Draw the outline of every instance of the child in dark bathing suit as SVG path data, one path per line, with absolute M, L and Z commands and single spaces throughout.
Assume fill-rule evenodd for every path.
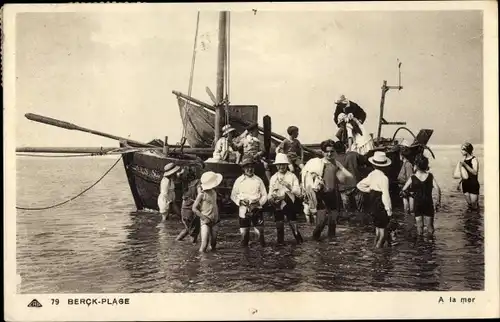
M 438 209 L 441 202 L 441 191 L 437 182 L 432 173 L 428 172 L 429 168 L 428 158 L 421 156 L 415 160 L 416 173 L 409 178 L 402 190 L 404 192 L 410 189 L 413 191 L 414 201 L 414 212 L 417 228 L 417 233 L 419 236 L 423 235 L 424 223 L 429 235 L 434 235 L 434 220 L 435 208 Z M 434 205 L 432 194 L 433 189 L 436 189 L 439 197 L 435 206 Z
M 464 167 L 468 174 L 468 178 L 462 179 L 461 184 L 462 191 L 465 197 L 469 210 L 478 210 L 479 207 L 478 202 L 479 191 L 480 187 L 478 179 L 479 165 L 476 157 L 472 154 L 473 150 L 472 144 L 468 143 L 464 143 L 461 148 L 462 156 L 463 154 L 465 160 L 461 161 L 461 166 Z

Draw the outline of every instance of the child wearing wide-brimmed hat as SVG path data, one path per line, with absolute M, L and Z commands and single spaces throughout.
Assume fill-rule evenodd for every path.
M 386 156 L 385 152 L 380 151 L 376 151 L 372 157 L 368 158 L 368 161 L 373 165 L 374 170 L 368 174 L 369 175 L 357 184 L 357 188 L 361 191 L 369 194 L 370 210 L 376 230 L 375 247 L 379 248 L 383 246 L 387 239 L 386 232 L 386 228 L 388 227 L 392 213 L 392 205 L 389 190 L 389 180 L 382 170 L 392 163 L 390 159 Z
M 209 242 L 213 252 L 216 248 L 216 244 L 218 225 L 220 219 L 217 201 L 217 193 L 215 189 L 222 181 L 223 177 L 221 174 L 209 171 L 202 174 L 200 181 L 202 191 L 200 191 L 192 207 L 193 212 L 200 218 L 201 224 L 201 241 L 200 252 L 206 252 Z
M 169 211 L 172 211 L 180 217 L 181 213 L 178 207 L 175 203 L 175 189 L 174 176 L 180 172 L 181 170 L 180 166 L 176 165 L 173 163 L 168 163 L 164 168 L 164 173 L 162 179 L 160 183 L 160 193 L 157 200 L 158 205 L 160 214 L 165 216 L 165 219 L 168 219 L 169 215 Z
M 274 209 L 275 224 L 277 231 L 277 244 L 284 244 L 284 221 L 286 217 L 292 231 L 292 233 L 298 244 L 302 243 L 303 239 L 298 228 L 297 221 L 297 215 L 299 211 L 301 192 L 301 190 L 298 179 L 294 173 L 288 170 L 289 162 L 286 154 L 278 153 L 276 156 L 274 164 L 279 169 L 270 179 L 268 200 Z
M 239 208 L 239 222 L 241 237 L 241 245 L 246 248 L 249 243 L 250 226 L 254 226 L 254 231 L 258 236 L 259 241 L 262 247 L 265 247 L 263 207 L 267 201 L 267 191 L 265 186 L 263 180 L 254 173 L 256 161 L 252 156 L 245 156 L 240 164 L 243 169 L 243 174 L 237 178 L 233 186 L 231 194 L 231 199 Z

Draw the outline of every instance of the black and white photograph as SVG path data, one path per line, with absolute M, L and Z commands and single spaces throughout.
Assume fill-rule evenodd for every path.
M 124 4 L 6 5 L 2 11 L 4 106 L 4 229 L 6 321 L 129 319 L 228 319 L 431 317 L 498 317 L 498 38 L 497 3 L 464 1 L 425 3 L 381 3 L 265 4 Z

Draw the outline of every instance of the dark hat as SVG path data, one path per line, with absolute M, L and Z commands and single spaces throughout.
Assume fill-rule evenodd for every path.
M 241 168 L 242 167 L 245 167 L 247 165 L 255 165 L 256 162 L 253 156 L 247 155 L 246 156 L 245 155 L 240 163 Z
M 255 129 L 258 128 L 258 123 L 253 123 L 249 125 L 246 129 L 250 131 Z

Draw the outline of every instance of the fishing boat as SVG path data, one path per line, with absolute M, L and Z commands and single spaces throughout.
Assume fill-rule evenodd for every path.
M 119 149 L 108 151 L 99 150 L 104 154 L 114 152 L 122 155 L 123 163 L 128 182 L 137 210 L 158 210 L 157 200 L 159 193 L 160 183 L 165 165 L 172 162 L 181 166 L 187 171 L 199 175 L 206 171 L 214 171 L 222 174 L 224 179 L 217 191 L 222 211 L 230 214 L 235 208 L 229 197 L 235 179 L 243 173 L 238 163 L 224 162 L 205 162 L 212 156 L 214 143 L 220 138 L 223 124 L 231 124 L 239 134 L 252 124 L 259 123 L 258 105 L 230 105 L 228 94 L 228 58 L 229 54 L 227 38 L 229 33 L 229 12 L 223 10 L 219 15 L 219 25 L 216 96 L 207 87 L 207 91 L 213 104 L 206 103 L 191 96 L 199 17 L 198 13 L 190 81 L 188 95 L 177 91 L 172 91 L 177 100 L 182 121 L 183 133 L 180 144 L 168 145 L 168 137 L 163 141 L 158 139 L 145 143 L 81 127 L 74 124 L 34 114 L 26 114 L 27 119 L 72 130 L 77 130 L 121 141 Z M 399 131 L 407 131 L 415 138 L 409 146 L 412 160 L 427 149 L 434 155 L 427 145 L 433 131 L 432 129 L 422 129 L 416 136 L 405 126 L 406 122 L 387 122 L 383 116 L 386 93 L 392 89 L 402 90 L 401 81 L 398 86 L 388 86 L 386 81 L 383 81 L 377 137 L 372 137 L 375 147 L 365 155 L 369 157 L 376 151 L 384 151 L 392 161 L 388 174 L 391 184 L 391 193 L 396 204 L 399 199 L 396 179 L 401 167 L 399 152 L 401 140 L 396 137 Z M 262 126 L 258 126 L 261 145 L 266 160 L 273 160 L 275 148 L 285 137 L 271 131 L 271 116 L 265 115 L 262 119 Z M 318 144 L 303 144 L 305 161 L 321 155 Z M 17 152 L 75 152 L 79 149 L 53 149 L 20 148 Z M 381 138 L 381 127 L 388 125 L 400 125 L 391 138 Z M 267 183 L 264 167 L 261 163 L 255 172 Z M 176 188 L 179 193 L 183 190 L 182 183 L 177 183 Z M 366 174 L 369 169 L 361 172 Z

